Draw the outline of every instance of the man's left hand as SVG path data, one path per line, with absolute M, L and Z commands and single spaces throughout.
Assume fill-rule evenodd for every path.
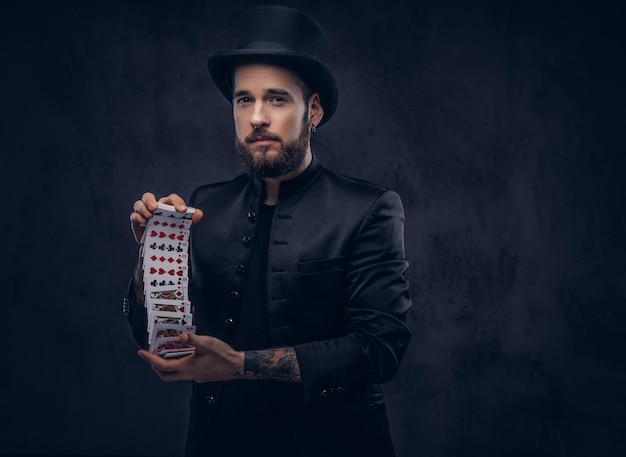
M 200 383 L 218 381 L 225 381 L 240 378 L 244 371 L 244 352 L 236 350 L 222 340 L 210 336 L 185 333 L 181 336 L 181 343 L 195 347 L 195 353 L 175 359 L 167 359 L 142 349 L 137 354 L 146 361 L 160 377 L 164 381 L 191 380 Z

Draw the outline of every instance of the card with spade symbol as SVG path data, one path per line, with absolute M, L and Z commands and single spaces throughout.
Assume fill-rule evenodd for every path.
M 195 208 L 188 207 L 185 213 L 183 213 L 176 211 L 175 207 L 171 205 L 160 203 L 158 203 L 158 207 L 154 214 L 156 216 L 160 216 L 173 218 L 178 219 L 186 219 L 190 220 L 195 212 Z
M 186 355 L 192 352 L 193 348 L 180 344 L 180 336 L 183 331 L 196 331 L 192 323 L 191 304 L 188 300 L 188 274 L 189 262 L 188 253 L 191 216 L 196 210 L 190 207 L 185 213 L 179 213 L 170 205 L 159 204 L 159 208 L 145 226 L 143 241 L 143 271 L 145 304 L 148 314 L 147 328 L 148 332 L 148 343 L 151 351 L 166 357 Z

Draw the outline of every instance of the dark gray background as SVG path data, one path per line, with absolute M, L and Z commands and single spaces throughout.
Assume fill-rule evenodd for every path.
M 325 166 L 391 187 L 403 197 L 406 213 L 406 245 L 414 305 L 409 321 L 415 334 L 398 376 L 385 386 L 398 456 L 618 456 L 626 452 L 625 373 L 626 322 L 624 106 L 624 18 L 614 2 L 488 0 L 484 1 L 427 0 L 407 2 L 289 2 L 316 16 L 334 43 L 328 58 L 340 85 L 340 105 L 334 121 L 320 129 L 312 146 Z M 212 85 L 204 64 L 209 51 L 230 48 L 236 39 L 235 19 L 250 2 L 236 1 L 1 2 L 1 70 L 3 224 L 5 335 L 1 377 L 3 426 L 0 435 L 1 453 L 176 456 L 182 452 L 186 419 L 187 384 L 163 384 L 138 357 L 119 307 L 137 251 L 128 228 L 128 212 L 144 190 L 188 196 L 198 184 L 227 179 L 240 172 L 232 147 L 233 132 L 230 106 Z

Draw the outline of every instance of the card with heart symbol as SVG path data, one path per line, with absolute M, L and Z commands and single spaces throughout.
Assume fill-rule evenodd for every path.
M 159 203 L 153 217 L 147 223 L 143 238 L 143 270 L 145 305 L 147 309 L 147 325 L 149 350 L 164 357 L 176 357 L 191 354 L 194 348 L 180 343 L 180 336 L 185 332 L 195 333 L 188 288 L 189 280 L 189 258 L 188 253 L 191 218 L 196 209 L 188 207 L 185 213 L 177 212 L 173 206 Z

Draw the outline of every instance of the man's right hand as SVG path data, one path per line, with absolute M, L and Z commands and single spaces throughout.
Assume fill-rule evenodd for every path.
M 158 201 L 153 193 L 145 192 L 141 199 L 136 201 L 133 206 L 133 211 L 130 215 L 131 229 L 137 243 L 141 244 L 141 240 L 148 220 L 153 217 L 154 213 L 157 209 L 157 203 L 162 203 L 174 206 L 177 211 L 183 213 L 187 210 L 187 206 L 185 202 L 179 195 L 175 194 L 160 198 Z M 203 216 L 202 210 L 197 209 L 192 216 L 192 224 L 199 222 Z

